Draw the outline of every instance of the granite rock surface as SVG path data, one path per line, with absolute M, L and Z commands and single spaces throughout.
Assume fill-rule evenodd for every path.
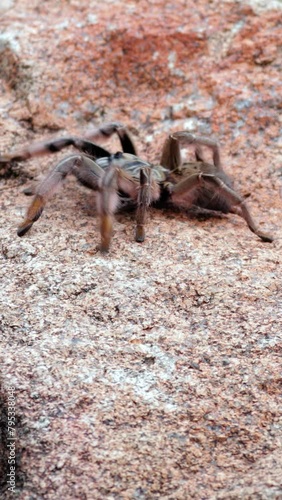
M 1 169 L 0 340 L 2 422 L 5 429 L 9 389 L 15 387 L 17 439 L 16 498 L 25 499 L 240 499 L 282 499 L 281 360 L 282 301 L 281 296 L 281 140 L 282 1 L 153 1 L 34 0 L 2 0 L 0 8 L 0 152 L 4 153 L 28 143 L 71 134 L 83 136 L 91 127 L 117 119 L 128 126 L 141 157 L 158 163 L 166 134 L 183 129 L 219 140 L 225 169 L 234 178 L 236 188 L 247 200 L 258 225 L 274 235 L 274 243 L 262 243 L 236 215 L 199 219 L 180 212 L 151 209 L 144 244 L 134 242 L 134 213 L 117 213 L 111 250 L 106 257 L 98 252 L 99 232 L 94 195 L 70 178 L 49 203 L 41 218 L 27 235 L 20 240 L 15 233 L 30 200 L 22 190 L 41 179 L 65 153 L 37 158 Z M 1 443 L 2 498 L 15 498 L 7 488 L 8 451 L 5 431 Z M 119 144 L 113 139 L 108 145 L 115 152 Z

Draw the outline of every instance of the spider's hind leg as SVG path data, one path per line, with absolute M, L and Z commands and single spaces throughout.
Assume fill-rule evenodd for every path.
M 166 139 L 163 148 L 160 163 L 163 167 L 167 168 L 171 171 L 177 171 L 182 164 L 180 148 L 179 141 L 171 135 Z
M 212 152 L 214 165 L 217 167 L 218 171 L 222 171 L 222 168 L 220 154 L 220 149 L 218 143 L 212 139 L 205 137 L 201 136 L 197 136 L 186 131 L 180 131 L 182 132 L 177 132 L 171 135 L 174 140 L 178 141 L 179 145 L 184 146 L 194 145 L 195 147 L 196 158 L 199 157 L 201 162 L 203 157 L 202 152 L 202 146 L 209 148 Z
M 197 145 L 195 149 L 195 155 L 196 161 L 201 162 L 205 162 L 204 156 L 203 154 L 203 150 L 201 146 L 199 145 Z
M 204 178 L 208 183 L 213 184 L 218 193 L 223 195 L 224 197 L 230 205 L 229 211 L 237 214 L 243 218 L 246 222 L 250 230 L 259 237 L 262 241 L 267 242 L 272 242 L 274 238 L 270 235 L 265 233 L 259 229 L 253 219 L 247 206 L 244 198 L 239 195 L 230 187 L 218 177 L 210 175 L 203 175 Z
M 176 132 L 168 136 L 164 144 L 160 164 L 172 171 L 178 171 L 182 164 L 180 147 L 195 146 L 195 151 L 196 161 L 200 161 L 204 162 L 203 147 L 207 147 L 212 150 L 213 158 L 213 162 L 217 169 L 221 171 L 222 169 L 220 157 L 220 151 L 217 142 L 209 138 L 200 136 L 196 136 L 186 131 L 179 131 L 181 132 Z

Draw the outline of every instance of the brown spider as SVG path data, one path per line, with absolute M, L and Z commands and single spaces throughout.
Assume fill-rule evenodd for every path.
M 208 138 L 194 135 L 185 131 L 173 133 L 166 139 L 163 149 L 160 164 L 153 165 L 137 157 L 134 145 L 126 129 L 121 124 L 111 123 L 96 130 L 87 136 L 87 140 L 71 137 L 63 138 L 27 147 L 5 156 L 0 156 L 0 164 L 15 161 L 24 161 L 31 157 L 47 153 L 53 153 L 71 145 L 81 152 L 69 156 L 58 163 L 36 189 L 34 198 L 27 212 L 25 219 L 18 229 L 17 234 L 22 237 L 40 216 L 46 203 L 68 174 L 74 174 L 81 184 L 97 192 L 97 206 L 101 221 L 101 250 L 105 252 L 109 249 L 111 238 L 114 213 L 118 209 L 120 201 L 137 206 L 135 239 L 139 242 L 144 241 L 146 213 L 150 204 L 159 207 L 174 206 L 188 209 L 194 206 L 224 213 L 234 213 L 244 218 L 251 231 L 265 242 L 272 242 L 274 238 L 260 231 L 253 220 L 243 198 L 234 191 L 231 180 L 221 166 L 219 147 L 216 142 Z M 123 151 L 112 155 L 107 150 L 89 141 L 93 139 L 108 138 L 116 132 L 120 140 Z M 180 146 L 186 146 L 194 145 L 195 153 L 195 160 L 191 162 L 181 162 Z M 214 161 L 210 164 L 204 160 L 203 147 L 211 149 Z

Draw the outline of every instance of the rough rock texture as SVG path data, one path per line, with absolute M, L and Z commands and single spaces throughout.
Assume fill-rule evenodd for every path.
M 197 1 L 77 1 L 1 0 L 0 67 L 0 145 L 2 153 L 31 141 L 72 133 L 82 135 L 91 125 L 118 119 L 129 126 L 141 156 L 157 162 L 164 139 L 169 131 L 185 129 L 217 138 L 221 143 L 226 170 L 236 178 L 236 186 L 248 199 L 255 218 L 276 237 L 272 244 L 261 243 L 235 214 L 201 221 L 181 213 L 150 211 L 146 241 L 141 245 L 133 242 L 133 214 L 118 214 L 110 255 L 102 256 L 96 248 L 99 240 L 94 196 L 69 178 L 63 191 L 56 195 L 30 233 L 20 240 L 15 233 L 29 201 L 21 189 L 42 176 L 61 156 L 36 159 L 13 166 L 13 174 L 1 169 L 1 358 L 2 408 L 4 428 L 8 386 L 16 386 L 17 442 L 17 497 L 21 499 L 191 499 L 282 499 L 281 366 L 281 117 L 282 23 L 281 1 Z M 7 445 L 4 432 L 2 442 L 2 484 L 6 485 Z M 11 498 L 8 490 L 0 498 Z

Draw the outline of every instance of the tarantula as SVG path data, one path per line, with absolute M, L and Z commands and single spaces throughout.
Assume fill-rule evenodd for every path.
M 72 137 L 61 138 L 48 142 L 33 145 L 0 157 L 0 164 L 16 161 L 23 161 L 37 155 L 57 152 L 71 145 L 80 152 L 71 155 L 59 162 L 36 189 L 34 198 L 27 212 L 26 217 L 17 230 L 18 236 L 23 236 L 39 218 L 46 203 L 68 174 L 73 174 L 81 184 L 97 192 L 97 206 L 100 217 L 101 249 L 104 252 L 108 251 L 111 239 L 114 213 L 118 209 L 120 200 L 134 203 L 136 207 L 136 229 L 135 238 L 138 243 L 144 241 L 146 215 L 149 205 L 165 207 L 170 206 L 182 207 L 186 209 L 196 206 L 206 209 L 226 213 L 234 213 L 244 218 L 250 230 L 265 242 L 272 242 L 273 238 L 259 229 L 254 222 L 246 205 L 246 201 L 233 189 L 232 181 L 224 171 L 221 163 L 218 143 L 209 138 L 194 135 L 185 131 L 176 132 L 168 136 L 163 147 L 160 164 L 154 165 L 137 157 L 135 147 L 126 129 L 119 123 L 110 123 L 94 131 L 84 139 Z M 112 154 L 91 141 L 110 137 L 114 132 L 118 135 L 123 152 Z M 182 162 L 180 148 L 194 145 L 195 161 Z M 212 153 L 213 163 L 206 162 L 203 155 L 203 147 L 209 148 Z

